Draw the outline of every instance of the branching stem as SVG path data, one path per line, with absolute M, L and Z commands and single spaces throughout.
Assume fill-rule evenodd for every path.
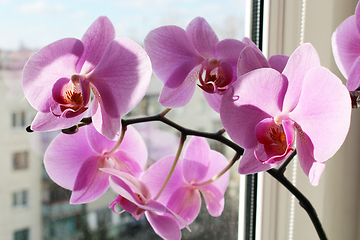
M 122 119 L 122 132 L 119 140 L 115 147 L 109 152 L 111 153 L 115 151 L 120 145 L 125 133 L 128 124 L 129 125 L 147 122 L 159 121 L 177 130 L 181 133 L 181 138 L 178 150 L 172 167 L 162 187 L 155 198 L 155 200 L 158 199 L 168 183 L 180 156 L 184 143 L 187 136 L 198 136 L 218 141 L 233 149 L 236 153 L 230 163 L 218 174 L 211 179 L 197 186 L 203 186 L 214 181 L 224 174 L 240 157 L 244 153 L 244 149 L 224 136 L 223 135 L 226 130 L 222 129 L 214 133 L 203 132 L 190 129 L 181 126 L 167 118 L 165 116 L 171 109 L 168 108 L 159 114 L 152 116 L 142 117 L 130 119 Z M 327 238 L 323 228 L 315 210 L 311 203 L 284 175 L 287 166 L 296 154 L 296 150 L 295 149 L 278 169 L 269 169 L 267 172 L 278 181 L 294 195 L 298 199 L 300 204 L 308 214 L 319 236 L 320 240 L 327 240 Z M 91 123 L 91 118 L 87 118 L 82 120 L 81 124 L 73 126 L 70 130 L 86 125 Z M 74 132 L 68 131 L 71 133 L 76 133 Z

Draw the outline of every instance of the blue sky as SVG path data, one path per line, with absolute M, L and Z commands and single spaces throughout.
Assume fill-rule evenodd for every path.
M 16 50 L 22 44 L 27 47 L 34 49 L 40 48 L 56 40 L 67 37 L 80 38 L 93 21 L 100 15 L 107 15 L 115 26 L 117 36 L 129 37 L 141 44 L 147 33 L 158 26 L 174 24 L 184 28 L 194 17 L 203 16 L 211 25 L 220 38 L 242 38 L 244 29 L 245 0 L 130 0 L 65 0 L 61 1 L 39 0 L 0 0 L 0 50 Z

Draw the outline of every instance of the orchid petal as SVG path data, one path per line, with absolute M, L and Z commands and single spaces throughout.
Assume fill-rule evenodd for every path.
M 136 161 L 143 170 L 145 166 L 148 159 L 148 152 L 147 147 L 142 137 L 138 131 L 132 126 L 127 126 L 127 131 L 125 132 L 125 136 L 120 145 L 119 150 L 123 150 L 127 152 L 132 158 L 136 160 Z
M 192 42 L 199 53 L 205 58 L 214 58 L 215 56 L 215 48 L 219 41 L 219 40 L 215 33 L 211 27 L 205 19 L 201 17 L 198 17 L 194 19 L 187 25 L 186 32 L 189 38 Z
M 244 43 L 248 46 L 252 48 L 258 52 L 259 54 L 263 54 L 262 52 L 257 46 L 250 38 L 244 37 L 242 41 Z
M 173 240 L 180 240 L 181 238 L 181 232 L 176 220 L 175 219 L 172 215 L 168 214 L 163 215 L 159 215 L 153 212 L 146 212 L 145 214 L 150 224 L 154 230 L 158 235 L 164 239 Z
M 260 68 L 269 67 L 268 61 L 267 60 L 262 53 L 260 53 L 251 47 L 247 46 L 241 52 L 238 59 L 237 66 L 237 76 L 239 77 L 253 70 Z
M 92 71 L 99 62 L 102 57 L 105 50 L 107 46 L 115 37 L 115 31 L 114 27 L 109 19 L 105 16 L 101 16 L 97 18 L 87 30 L 83 36 L 81 40 L 84 44 L 85 48 L 84 54 L 80 62 L 79 67 L 78 72 L 80 72 L 80 68 L 83 74 L 86 74 Z M 80 64 L 82 63 L 84 63 L 82 67 Z
M 139 220 L 142 215 L 143 214 L 136 215 L 136 211 L 139 209 L 138 205 L 137 205 L 130 201 L 120 195 L 116 198 L 119 198 L 118 204 L 120 205 L 122 209 L 129 213 L 133 215 L 135 219 Z
M 84 49 L 83 43 L 77 39 L 67 38 L 55 42 L 43 48 L 31 57 L 24 67 L 23 78 L 23 87 L 24 93 L 30 104 L 36 109 L 41 112 L 47 113 L 50 112 L 50 108 L 54 103 L 52 96 L 52 89 L 55 82 L 59 79 L 65 76 L 70 77 L 76 72 L 75 69 L 76 64 L 83 53 Z
M 190 186 L 181 186 L 174 191 L 171 197 L 167 203 L 166 206 L 178 215 L 188 224 L 192 223 L 198 215 L 200 211 L 201 203 L 201 199 L 200 192 Z
M 73 189 L 75 181 L 83 164 L 87 158 L 91 157 L 93 153 L 92 149 L 88 145 L 86 139 L 86 129 L 80 128 L 78 132 L 74 134 L 70 135 L 65 134 L 61 133 L 51 142 L 45 153 L 44 158 L 44 164 L 46 171 L 52 180 L 62 187 L 68 189 Z
M 174 162 L 175 156 L 168 156 L 159 160 L 154 164 L 150 166 L 147 170 L 142 176 L 141 181 L 145 182 L 149 188 L 152 196 L 156 196 L 160 190 Z M 181 168 L 181 164 L 177 164 L 168 183 L 166 187 L 158 199 L 159 202 L 166 204 L 173 193 L 177 188 L 184 184 L 184 181 L 182 175 Z M 178 160 L 181 161 L 181 159 Z
M 355 91 L 360 85 L 360 57 L 358 57 L 354 63 L 352 67 L 348 78 L 347 85 L 347 89 L 350 91 Z
M 115 118 L 110 118 L 103 107 L 101 99 L 94 98 L 91 108 L 92 118 L 92 123 L 97 131 L 108 138 L 109 140 L 113 140 L 114 141 L 120 137 L 121 123 L 121 117 Z M 93 92 L 98 92 L 93 88 Z
M 209 155 L 210 159 L 210 163 L 206 176 L 204 177 L 204 181 L 210 180 L 211 179 L 216 175 L 220 173 L 228 164 L 228 162 L 225 156 L 218 152 L 211 149 Z M 224 194 L 227 188 L 229 180 L 230 175 L 230 171 L 227 171 L 219 178 L 215 181 L 210 184 L 213 185 L 223 194 Z
M 70 200 L 70 204 L 76 204 L 87 203 L 95 200 L 105 193 L 109 186 L 108 176 L 109 175 L 99 170 L 99 168 L 104 167 L 111 167 L 109 163 L 105 159 L 101 159 L 97 156 L 89 156 L 83 163 L 77 175 Z
M 123 197 L 127 199 L 135 204 L 139 206 L 145 204 L 145 202 L 141 202 L 139 196 L 146 202 L 151 196 L 150 192 L 147 186 L 142 182 L 129 173 L 123 172 L 116 169 L 108 168 L 102 168 L 101 171 L 111 175 L 109 179 L 110 185 L 113 190 Z
M 301 91 L 302 85 L 306 74 L 311 68 L 315 67 L 320 66 L 320 60 L 318 55 L 314 47 L 309 43 L 305 43 L 298 47 L 289 58 L 289 59 L 283 71 L 283 73 L 287 78 L 289 82 L 289 86 L 284 99 L 283 111 L 288 112 L 292 111 L 296 106 L 298 102 Z
M 220 41 L 216 46 L 217 59 L 220 61 L 225 61 L 229 63 L 232 67 L 234 70 L 233 76 L 236 77 L 236 69 L 239 56 L 241 52 L 246 46 L 246 44 L 238 40 L 234 39 L 227 39 Z
M 223 95 L 212 93 L 208 93 L 204 91 L 203 90 L 203 94 L 205 98 L 205 99 L 211 108 L 218 113 L 220 113 L 221 101 Z
M 130 174 L 136 177 L 138 177 L 143 173 L 143 169 L 142 168 L 136 160 L 126 151 L 122 150 L 117 151 L 111 155 L 111 160 L 109 161 L 112 161 L 114 165 L 114 168 Z
M 182 163 L 182 171 L 184 178 L 188 183 L 197 182 L 202 181 L 205 176 L 208 170 L 210 162 L 210 155 L 209 157 L 210 148 L 205 138 L 193 136 L 190 140 L 184 152 L 184 157 Z
M 280 55 L 275 55 L 271 56 L 268 60 L 270 67 L 280 72 L 280 73 L 283 72 L 284 69 L 286 65 L 289 58 L 289 57 L 284 55 L 278 54 Z
M 309 70 L 304 80 L 298 104 L 292 113 L 289 114 L 290 118 L 296 122 L 309 137 L 312 142 L 314 151 L 313 155 L 316 161 L 324 162 L 335 154 L 344 141 L 349 129 L 351 114 L 351 100 L 348 91 L 339 78 L 324 67 L 317 67 Z
M 360 33 L 360 6 L 359 1 L 358 3 L 355 10 L 355 15 L 354 13 L 355 17 L 356 23 L 357 32 Z
M 240 160 L 239 165 L 238 172 L 241 174 L 251 174 L 265 171 L 275 167 L 280 164 L 283 160 L 272 163 L 265 164 L 257 160 L 257 159 L 254 154 L 254 147 L 253 149 L 249 148 L 250 149 L 245 149 L 244 153 Z M 259 144 L 258 148 L 256 149 L 258 158 L 263 159 L 267 158 L 267 156 L 264 149 L 262 144 Z
M 304 172 L 309 178 L 310 182 L 313 186 L 317 186 L 323 171 L 325 167 L 325 163 L 323 162 L 318 162 L 315 160 L 313 155 L 314 147 L 308 135 L 305 134 L 302 130 L 298 128 L 297 140 L 297 152 L 300 165 Z
M 76 116 L 71 118 L 61 117 L 55 116 L 52 112 L 46 113 L 38 112 L 35 117 L 32 123 L 31 124 L 31 129 L 37 131 L 49 131 L 61 129 L 65 129 L 71 127 L 76 124 L 78 124 L 80 120 L 84 117 L 85 112 L 82 113 Z
M 170 108 L 184 107 L 191 99 L 194 93 L 196 84 L 196 81 L 198 77 L 199 71 L 201 67 L 201 64 L 193 68 L 186 77 L 182 84 L 176 88 L 171 88 L 164 85 L 159 97 L 159 103 L 165 107 Z
M 146 52 L 147 52 L 151 60 L 154 73 L 168 88 L 176 88 L 180 86 L 194 67 L 200 64 L 204 59 L 197 51 L 189 39 L 184 29 L 176 26 L 164 26 L 151 31 L 146 37 L 144 43 Z
M 346 79 L 349 77 L 350 71 L 353 65 L 356 60 L 360 55 L 360 39 L 356 24 L 356 18 L 354 15 L 349 17 L 339 25 L 337 29 L 334 32 L 331 39 L 333 53 L 335 61 L 339 69 L 343 75 Z
M 95 128 L 93 124 L 91 124 L 86 127 L 87 137 L 88 142 L 93 151 L 99 154 L 102 154 L 110 151 L 114 147 L 117 142 L 118 141 L 112 141 L 107 138 L 98 132 Z
M 211 216 L 217 217 L 221 215 L 223 211 L 224 207 L 224 198 L 223 194 L 218 188 L 211 184 L 199 188 L 205 200 L 206 205 L 209 212 Z
M 220 116 L 224 127 L 232 140 L 239 144 L 241 146 L 247 148 L 255 148 L 258 143 L 255 136 L 255 126 L 263 119 L 271 116 L 275 116 L 281 112 L 283 100 L 287 87 L 287 78 L 275 70 L 268 68 L 263 68 L 252 71 L 246 74 L 241 77 L 232 85 L 234 90 L 230 89 L 223 97 L 220 110 Z
M 108 44 L 103 56 L 96 68 L 87 76 L 87 80 L 95 86 L 96 90 L 95 98 L 97 98 L 97 103 L 92 111 L 93 117 L 98 119 L 94 123 L 95 128 L 109 139 L 115 139 L 120 130 L 117 123 L 123 115 L 127 113 L 140 102 L 147 90 L 151 75 L 151 67 L 149 59 L 144 50 L 137 44 L 131 40 L 126 38 L 117 38 Z M 101 122 L 102 126 L 98 126 L 99 122 Z

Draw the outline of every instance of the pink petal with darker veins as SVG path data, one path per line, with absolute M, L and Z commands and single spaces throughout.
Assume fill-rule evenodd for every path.
M 317 67 L 309 70 L 304 79 L 301 94 L 297 106 L 290 114 L 290 118 L 300 126 L 303 132 L 309 136 L 313 145 L 314 149 L 313 155 L 316 161 L 324 162 L 335 154 L 344 141 L 349 130 L 351 114 L 351 101 L 348 91 L 339 78 L 337 77 L 327 69 L 323 67 Z
M 302 91 L 301 90 L 305 76 L 311 68 L 320 66 L 320 60 L 318 55 L 314 47 L 309 43 L 305 43 L 298 47 L 289 58 L 289 59 L 282 73 L 286 76 L 289 82 L 288 90 L 287 90 L 284 101 L 283 110 L 285 112 L 291 112 L 296 106 L 299 100 L 300 95 Z
M 215 48 L 219 41 L 219 40 L 215 33 L 211 27 L 205 19 L 200 17 L 198 17 L 194 19 L 187 25 L 186 32 L 189 38 L 190 39 L 197 50 L 203 58 L 215 57 Z
M 169 214 L 161 215 L 157 214 L 153 212 L 146 212 L 145 214 L 150 224 L 154 230 L 158 235 L 164 239 L 173 240 L 180 240 L 181 238 L 181 232 L 177 222 L 173 216 Z
M 131 40 L 126 38 L 118 38 L 108 44 L 103 56 L 96 68 L 87 76 L 87 80 L 94 86 L 95 97 L 97 101 L 94 100 L 92 112 L 94 125 L 97 130 L 111 140 L 116 138 L 119 134 L 120 130 L 120 118 L 127 113 L 139 103 L 146 93 L 150 81 L 151 73 L 151 66 L 150 61 L 145 51 L 137 44 Z
M 342 22 L 334 32 L 331 39 L 333 53 L 335 61 L 339 69 L 343 75 L 346 79 L 349 77 L 351 68 L 356 60 L 360 55 L 360 38 L 359 33 L 357 29 L 356 22 L 356 18 L 354 15 L 349 17 L 343 22 Z
M 197 65 L 190 71 L 188 75 L 185 79 L 181 84 L 181 85 L 175 88 L 171 88 L 164 85 L 159 97 L 159 103 L 165 107 L 170 108 L 184 107 L 191 99 L 195 91 L 196 83 L 201 65 Z
M 150 57 L 154 73 L 168 88 L 177 88 L 185 81 L 188 75 L 192 70 L 195 67 L 200 64 L 204 59 L 198 52 L 190 41 L 185 30 L 176 26 L 164 26 L 151 31 L 146 37 L 144 43 L 146 51 Z
M 81 40 L 84 44 L 85 48 L 84 54 L 81 60 L 78 65 L 78 72 L 83 72 L 81 73 L 86 74 L 93 70 L 99 62 L 102 57 L 107 46 L 115 37 L 115 30 L 113 25 L 109 19 L 105 16 L 100 16 L 102 17 L 97 18 L 87 30 L 83 36 Z
M 208 170 L 210 162 L 210 155 L 209 157 L 210 148 L 205 138 L 193 136 L 190 140 L 187 146 L 184 151 L 184 157 L 182 163 L 182 173 L 184 177 L 184 180 L 190 184 L 193 182 L 198 182 L 202 180 L 205 176 Z
M 251 71 L 256 69 L 269 67 L 268 61 L 267 60 L 262 53 L 260 53 L 253 48 L 248 46 L 247 45 L 241 52 L 238 59 L 237 66 L 237 77 L 239 77 Z
M 217 217 L 221 215 L 223 211 L 224 207 L 224 197 L 223 193 L 220 192 L 218 188 L 211 184 L 204 186 L 199 188 L 199 189 L 203 196 L 205 200 L 206 205 L 209 212 L 211 216 Z
M 111 165 L 104 159 L 97 156 L 91 156 L 84 161 L 78 173 L 74 186 L 72 190 L 72 194 L 70 200 L 70 204 L 78 204 L 87 203 L 95 200 L 105 193 L 109 186 L 109 182 L 108 179 L 109 175 L 99 170 L 101 168 L 111 167 Z
M 75 181 L 84 162 L 94 154 L 94 153 L 87 143 L 86 136 L 86 131 L 83 126 L 76 134 L 69 135 L 61 133 L 51 142 L 45 153 L 44 158 L 44 162 L 45 168 L 51 179 L 56 183 L 62 187 L 72 190 L 74 187 Z
M 284 69 L 286 65 L 289 58 L 289 57 L 284 55 L 278 54 L 280 55 L 275 55 L 271 56 L 268 60 L 270 67 L 280 72 L 281 74 Z
M 181 186 L 174 191 L 171 197 L 166 204 L 167 207 L 177 214 L 188 224 L 192 223 L 198 215 L 200 211 L 201 203 L 201 198 L 200 193 L 197 189 L 186 186 Z

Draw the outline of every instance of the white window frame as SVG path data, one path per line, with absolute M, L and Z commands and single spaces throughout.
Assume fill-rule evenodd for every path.
M 360 176 L 359 146 L 360 130 L 360 112 L 356 108 L 353 112 L 351 127 L 347 139 L 342 147 L 334 157 L 328 160 L 323 174 L 317 187 L 313 187 L 297 162 L 295 173 L 297 177 L 296 186 L 310 201 L 316 210 L 320 220 L 327 235 L 328 239 L 358 239 L 358 232 L 360 208 L 358 207 L 360 198 L 359 190 Z M 272 240 L 305 239 L 319 239 L 309 217 L 295 199 L 294 208 L 294 226 L 290 229 L 291 194 L 281 185 L 268 174 L 264 173 L 258 181 L 258 200 L 257 219 L 261 221 L 256 225 L 257 233 L 256 239 Z M 320 57 L 322 66 L 326 67 L 343 79 L 333 59 L 331 47 L 331 35 L 341 22 L 354 13 L 358 0 L 344 0 L 340 1 L 334 0 L 307 0 L 306 7 L 304 37 L 304 42 L 310 42 L 316 49 Z M 267 57 L 276 54 L 284 54 L 289 56 L 300 44 L 300 34 L 302 1 L 276 0 L 265 0 L 263 51 Z M 286 175 L 291 181 L 293 165 L 287 167 Z

